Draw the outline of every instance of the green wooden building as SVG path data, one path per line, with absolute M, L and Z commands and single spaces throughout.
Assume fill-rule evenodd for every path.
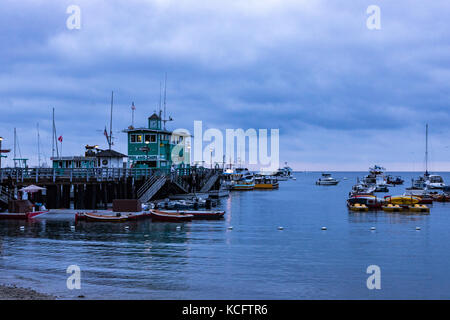
M 186 168 L 190 166 L 190 148 L 188 139 L 189 135 L 180 133 L 176 133 L 166 130 L 162 126 L 162 118 L 154 112 L 148 119 L 148 127 L 135 128 L 131 126 L 123 132 L 127 133 L 128 143 L 128 167 L 133 168 L 171 169 L 173 167 L 177 168 L 182 167 Z

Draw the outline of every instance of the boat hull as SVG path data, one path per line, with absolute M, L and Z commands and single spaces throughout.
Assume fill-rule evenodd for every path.
M 50 211 L 47 210 L 43 211 L 39 211 L 23 213 L 0 213 L 0 219 L 6 219 L 25 220 L 30 219 L 49 212 Z
M 150 212 L 150 216 L 154 221 L 173 222 L 185 222 L 190 221 L 193 219 L 193 215 L 190 214 L 176 213 L 169 212 L 156 210 L 151 210 Z
M 159 210 L 159 212 L 164 213 L 173 214 L 177 214 L 192 215 L 192 219 L 201 220 L 217 220 L 222 219 L 225 213 L 225 211 L 204 211 L 196 210 L 198 211 L 187 210 L 183 211 L 183 210 L 178 211 L 172 210 Z

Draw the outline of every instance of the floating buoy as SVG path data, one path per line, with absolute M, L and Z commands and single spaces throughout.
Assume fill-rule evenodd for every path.
M 279 225 L 278 230 L 284 230 L 284 228 L 280 226 Z
M 327 230 L 327 228 L 326 227 L 322 227 L 321 230 Z

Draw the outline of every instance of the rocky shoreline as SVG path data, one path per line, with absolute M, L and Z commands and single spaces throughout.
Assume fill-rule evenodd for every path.
M 0 285 L 0 300 L 53 300 L 57 298 L 54 296 L 38 292 L 32 289 L 27 288 L 23 288 L 12 285 L 11 286 L 7 285 Z

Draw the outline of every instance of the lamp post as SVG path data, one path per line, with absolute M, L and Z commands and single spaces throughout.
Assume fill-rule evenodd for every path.
M 188 143 L 187 148 L 188 152 L 187 152 L 189 167 L 191 164 L 190 158 L 191 160 L 190 153 L 191 147 Z
M 213 149 L 211 146 L 210 151 L 210 160 L 211 164 L 210 165 L 212 170 L 212 157 Z
M 147 140 L 145 142 L 146 147 L 145 145 L 144 149 L 145 147 L 146 157 L 146 161 L 148 162 L 149 144 L 151 142 Z

